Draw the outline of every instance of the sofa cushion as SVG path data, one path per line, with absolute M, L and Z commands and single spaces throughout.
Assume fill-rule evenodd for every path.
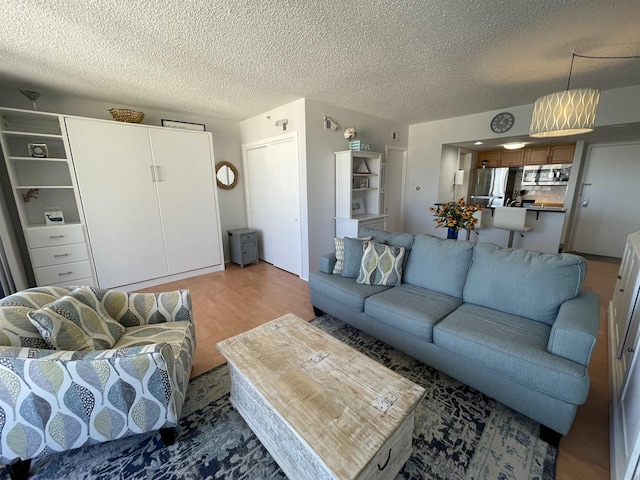
M 29 319 L 38 330 L 50 348 L 72 351 L 95 350 L 109 349 L 114 345 L 124 332 L 125 328 L 109 316 L 107 312 L 95 295 L 88 287 L 81 287 L 76 289 L 69 294 L 37 310 L 33 310 L 28 313 Z
M 462 298 L 463 290 L 473 254 L 474 243 L 465 241 L 455 241 L 440 239 L 430 235 L 416 235 L 403 276 L 403 282 L 452 296 Z
M 547 345 L 551 328 L 548 324 L 500 312 L 480 306 L 464 303 L 435 326 L 433 332 L 433 344 L 455 355 L 509 378 L 513 381 L 570 403 L 580 404 L 584 402 L 589 388 L 589 377 L 585 367 L 547 352 Z
M 387 290 L 390 287 L 357 284 L 352 278 L 346 278 L 341 276 L 317 272 L 310 272 L 309 285 L 315 293 L 324 297 L 329 298 L 343 306 L 357 312 L 364 312 L 364 307 L 365 299 L 370 296 Z
M 69 290 L 62 287 L 39 287 L 21 291 L 0 299 L 0 345 L 9 346 L 48 349 L 50 348 L 38 330 L 31 322 L 28 317 L 28 313 L 56 300 L 69 293 Z
M 344 245 L 345 249 L 343 269 L 341 275 L 342 277 L 353 278 L 357 278 L 359 274 L 364 250 L 364 240 L 357 238 L 352 238 L 344 237 Z
M 586 260 L 580 256 L 568 254 L 547 254 L 525 250 L 504 248 L 488 243 L 482 243 L 475 246 L 471 265 L 463 291 L 464 301 L 519 316 L 553 324 L 561 304 L 565 301 L 574 297 L 578 294 L 586 273 Z
M 403 284 L 367 298 L 365 302 L 365 313 L 383 323 L 394 327 L 408 335 L 428 342 L 432 341 L 433 326 L 462 303 L 460 299 L 407 284 Z
M 333 274 L 342 274 L 344 266 L 345 249 L 344 242 L 344 238 L 334 237 L 335 252 L 335 256 L 336 260 L 333 269 Z M 357 240 L 371 240 L 371 237 L 365 237 L 363 238 L 357 238 Z
M 371 236 L 373 241 L 391 246 L 404 247 L 406 252 L 411 250 L 414 240 L 414 236 L 408 233 L 396 232 L 389 232 L 377 230 L 366 227 L 360 229 L 359 236 Z
M 390 286 L 395 286 L 401 283 L 405 251 L 404 247 L 398 247 L 381 244 L 373 241 L 365 241 L 363 254 L 360 271 L 356 282 L 360 284 Z

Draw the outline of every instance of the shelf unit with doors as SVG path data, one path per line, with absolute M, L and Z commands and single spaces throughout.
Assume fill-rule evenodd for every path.
M 348 150 L 335 153 L 336 169 L 336 237 L 357 237 L 361 228 L 366 227 L 382 230 L 386 229 L 386 216 L 382 213 L 384 209 L 384 165 L 382 153 Z
M 8 174 L 37 285 L 96 285 L 95 275 L 90 260 L 90 256 L 79 195 L 63 118 L 56 114 L 0 107 L 0 140 Z M 61 211 L 62 215 L 50 215 L 48 224 L 45 215 L 50 211 Z

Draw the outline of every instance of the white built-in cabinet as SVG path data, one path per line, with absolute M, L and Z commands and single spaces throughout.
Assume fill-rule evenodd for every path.
M 20 221 L 37 285 L 62 285 L 79 284 L 93 286 L 97 285 L 90 257 L 78 190 L 62 115 L 9 108 L 0 108 L 0 141 Z M 55 206 L 63 215 L 50 215 L 52 225 L 46 225 L 45 212 Z
M 384 210 L 384 170 L 383 155 L 380 153 L 361 151 L 348 150 L 335 153 L 336 169 L 336 237 L 357 237 L 361 228 L 366 227 L 382 230 L 386 229 L 386 215 L 382 214 Z
M 224 269 L 211 137 L 210 133 L 129 124 L 68 116 L 65 121 L 98 281 L 102 288 L 137 285 L 151 281 L 189 272 L 196 274 Z
M 612 300 L 609 305 L 609 330 L 610 382 L 610 433 L 611 479 L 634 479 L 640 477 L 640 360 L 638 360 L 640 315 L 640 232 L 628 236 Z

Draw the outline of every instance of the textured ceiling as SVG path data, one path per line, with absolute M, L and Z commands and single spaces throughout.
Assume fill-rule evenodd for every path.
M 595 55 L 640 55 L 640 8 L 638 0 L 356 0 L 346 1 L 200 0 L 1 0 L 0 5 L 0 83 L 6 87 L 21 88 L 130 105 L 237 120 L 245 119 L 299 98 L 305 97 L 409 124 L 531 103 L 539 96 L 566 88 L 572 52 Z M 571 85 L 608 89 L 640 84 L 640 60 L 575 60 Z

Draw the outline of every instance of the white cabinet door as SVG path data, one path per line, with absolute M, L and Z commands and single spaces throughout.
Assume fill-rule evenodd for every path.
M 156 165 L 158 195 L 166 248 L 168 271 L 172 274 L 221 264 L 220 237 L 215 189 L 214 170 L 209 135 L 203 133 L 166 129 L 149 129 L 155 167 Z
M 153 164 L 148 129 L 129 125 L 76 118 L 65 118 L 95 265 L 100 287 L 106 288 L 125 285 L 163 276 L 168 274 L 156 186 L 152 176 Z

